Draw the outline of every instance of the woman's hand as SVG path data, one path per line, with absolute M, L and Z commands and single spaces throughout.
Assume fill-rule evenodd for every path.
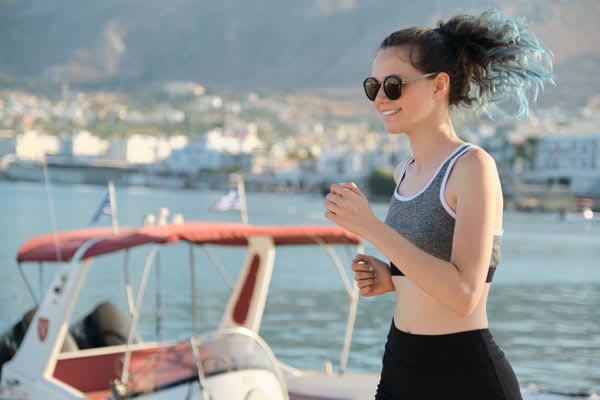
M 357 254 L 353 260 L 351 267 L 354 272 L 354 278 L 360 290 L 360 295 L 367 297 L 374 296 L 389 292 L 394 290 L 390 269 L 387 264 L 375 257 L 361 254 Z
M 325 207 L 326 208 L 325 217 L 340 226 L 366 239 L 366 234 L 368 230 L 374 227 L 375 223 L 380 221 L 374 215 L 370 207 L 368 200 L 355 183 L 340 183 L 331 185 L 329 194 L 326 196 Z

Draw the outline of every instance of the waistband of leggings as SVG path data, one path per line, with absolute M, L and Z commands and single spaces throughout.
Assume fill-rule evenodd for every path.
M 411 334 L 398 329 L 392 321 L 385 350 L 395 359 L 407 367 L 425 367 L 446 366 L 455 364 L 476 362 L 486 358 L 498 358 L 502 356 L 502 352 L 495 342 L 491 333 L 488 328 L 438 335 Z

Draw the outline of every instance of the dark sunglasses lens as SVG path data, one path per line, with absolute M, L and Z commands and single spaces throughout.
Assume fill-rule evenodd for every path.
M 368 78 L 363 82 L 363 86 L 365 91 L 366 96 L 372 101 L 374 101 L 376 97 L 379 90 L 380 86 L 379 82 L 374 78 Z
M 394 76 L 390 76 L 385 79 L 384 84 L 384 91 L 389 100 L 396 100 L 401 97 L 402 87 L 402 82 L 399 78 Z

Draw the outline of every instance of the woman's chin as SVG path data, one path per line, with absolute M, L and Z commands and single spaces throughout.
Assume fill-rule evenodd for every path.
M 406 132 L 400 124 L 387 123 L 384 123 L 385 129 L 388 133 L 393 134 L 398 134 Z

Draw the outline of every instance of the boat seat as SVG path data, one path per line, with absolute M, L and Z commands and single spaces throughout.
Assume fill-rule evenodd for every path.
M 130 390 L 137 393 L 151 391 L 175 383 L 197 379 L 197 371 L 190 343 L 188 340 L 174 344 L 161 344 L 139 347 L 132 351 L 130 367 Z M 105 391 L 110 391 L 110 382 L 121 378 L 122 364 L 126 346 L 114 346 L 95 349 L 83 350 L 78 354 L 68 353 L 58 359 L 53 375 L 55 378 L 73 387 L 89 396 L 103 396 Z

